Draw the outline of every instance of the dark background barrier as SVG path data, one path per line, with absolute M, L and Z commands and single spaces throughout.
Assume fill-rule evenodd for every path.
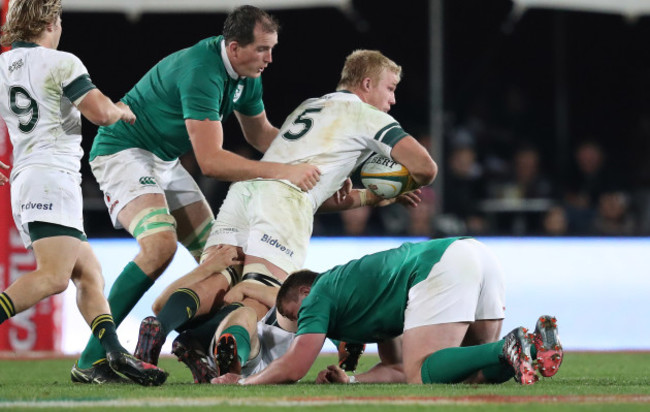
M 511 0 L 443 1 L 444 137 L 444 153 L 432 153 L 444 165 L 440 179 L 444 179 L 444 191 L 426 190 L 427 207 L 417 215 L 392 208 L 348 219 L 335 215 L 316 218 L 315 233 L 323 235 L 357 234 L 370 235 L 514 234 L 519 235 L 647 235 L 650 231 L 648 214 L 650 107 L 647 90 L 650 85 L 650 61 L 646 42 L 650 35 L 650 18 L 642 16 L 633 22 L 612 14 L 529 9 L 520 19 L 513 18 Z M 336 85 L 344 57 L 356 48 L 379 49 L 401 65 L 405 72 L 392 113 L 405 129 L 431 147 L 437 147 L 429 132 L 430 79 L 429 2 L 421 0 L 400 3 L 384 0 L 355 0 L 351 14 L 332 7 L 271 11 L 282 23 L 279 43 L 274 52 L 274 63 L 263 73 L 267 114 L 277 126 L 302 99 L 329 93 Z M 74 52 L 85 62 L 95 83 L 109 96 L 117 100 L 158 60 L 207 36 L 220 34 L 225 14 L 142 14 L 137 20 L 120 13 L 64 13 L 64 31 L 60 49 Z M 88 233 L 92 236 L 115 236 L 95 184 L 85 165 Z M 581 142 L 592 141 L 604 156 L 604 164 L 594 177 L 579 174 L 576 153 Z M 259 155 L 245 144 L 234 117 L 225 123 L 225 147 L 251 157 Z M 228 185 L 200 178 L 193 169 L 216 211 Z M 88 151 L 96 128 L 86 122 L 84 148 Z M 345 220 L 365 221 L 365 227 L 351 227 Z M 193 161 L 189 157 L 183 161 L 192 170 Z

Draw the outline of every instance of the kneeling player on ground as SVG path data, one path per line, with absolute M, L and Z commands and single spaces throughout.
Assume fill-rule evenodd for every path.
M 432 240 L 416 244 L 406 243 L 399 248 L 368 255 L 320 274 L 304 272 L 290 276 L 280 289 L 276 302 L 279 311 L 289 319 L 298 321 L 297 335 L 288 352 L 260 373 L 244 379 L 235 374 L 222 375 L 212 383 L 268 384 L 294 382 L 304 377 L 318 355 L 326 337 L 352 342 L 378 342 L 381 362 L 356 380 L 364 382 L 451 383 L 462 382 L 503 382 L 513 377 L 521 384 L 533 384 L 537 379 L 535 371 L 537 365 L 544 365 L 543 376 L 552 376 L 562 362 L 562 352 L 555 323 L 551 317 L 542 317 L 535 336 L 531 337 L 523 327 L 515 329 L 497 342 L 504 314 L 504 293 L 502 272 L 496 259 L 486 246 L 474 239 L 451 238 Z M 489 343 L 460 347 L 469 341 Z M 336 381 L 322 375 L 321 381 Z

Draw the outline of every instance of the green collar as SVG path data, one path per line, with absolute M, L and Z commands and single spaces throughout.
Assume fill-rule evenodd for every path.
M 39 47 L 41 46 L 37 44 L 32 42 L 17 41 L 12 43 L 12 49 L 19 48 L 28 48 Z

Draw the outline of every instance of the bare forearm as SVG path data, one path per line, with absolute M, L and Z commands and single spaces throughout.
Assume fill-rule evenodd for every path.
M 282 359 L 278 359 L 270 364 L 266 369 L 259 373 L 251 376 L 247 378 L 241 383 L 245 385 L 277 384 L 295 383 L 305 375 L 298 376 L 295 372 L 295 368 L 288 364 L 285 364 Z
M 278 178 L 282 169 L 287 165 L 269 162 L 263 162 L 247 159 L 232 152 L 225 150 L 219 150 L 216 155 L 203 162 L 199 162 L 200 167 L 203 174 L 221 180 L 234 182 L 258 178 Z
M 271 143 L 277 135 L 279 131 L 277 128 L 272 126 L 269 123 L 264 129 L 259 131 L 255 134 L 255 138 L 246 137 L 246 139 L 254 148 L 262 153 L 265 153 Z

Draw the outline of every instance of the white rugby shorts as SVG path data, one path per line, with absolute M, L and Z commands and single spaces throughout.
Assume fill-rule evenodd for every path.
M 441 260 L 433 266 L 427 278 L 411 288 L 405 314 L 404 330 L 426 325 L 461 322 L 471 322 L 479 320 L 503 319 L 505 315 L 505 290 L 503 270 L 494 254 L 482 243 L 474 239 L 462 239 L 452 243 L 443 254 Z
M 307 194 L 296 187 L 279 180 L 255 179 L 232 184 L 216 218 L 204 250 L 214 245 L 225 244 L 243 247 L 245 254 L 265 259 L 284 270 L 289 274 L 302 268 L 313 227 L 313 208 Z
M 260 351 L 254 358 L 250 359 L 242 368 L 242 376 L 246 377 L 262 371 L 274 360 L 284 355 L 288 350 L 296 334 L 287 331 L 277 326 L 268 325 L 261 321 L 257 322 L 257 334 L 260 341 Z
M 111 155 L 97 156 L 90 164 L 94 175 L 104 195 L 104 200 L 115 228 L 122 228 L 117 217 L 122 208 L 137 197 L 146 194 L 161 194 L 165 196 L 169 210 L 173 211 L 198 201 L 204 200 L 204 196 L 193 178 L 182 166 L 179 159 L 171 161 L 163 161 L 151 152 L 138 148 L 130 148 Z
M 11 202 L 14 221 L 25 247 L 31 248 L 31 241 L 28 231 L 28 223 L 37 221 L 51 223 L 76 229 L 84 234 L 83 221 L 83 201 L 80 175 L 45 167 L 32 166 L 25 169 L 13 177 L 11 184 Z

